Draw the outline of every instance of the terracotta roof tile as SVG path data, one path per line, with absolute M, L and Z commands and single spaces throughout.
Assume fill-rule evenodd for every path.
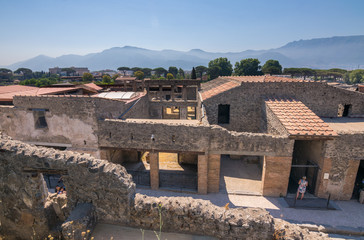
M 288 98 L 272 98 L 265 101 L 266 105 L 268 106 L 281 122 L 288 132 L 292 138 L 298 138 L 303 136 L 326 137 L 332 137 L 337 136 L 337 133 L 332 130 L 327 123 L 326 123 L 321 119 L 306 106 L 301 102 L 294 99 Z

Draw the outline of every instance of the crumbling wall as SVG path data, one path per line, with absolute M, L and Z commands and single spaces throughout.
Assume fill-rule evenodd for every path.
M 350 91 L 333 87 L 321 82 L 243 82 L 240 86 L 227 91 L 205 100 L 204 103 L 210 124 L 218 124 L 218 104 L 230 104 L 230 123 L 221 125 L 230 130 L 244 132 L 261 132 L 265 114 L 263 101 L 267 97 L 277 97 L 294 98 L 301 101 L 317 115 L 321 117 L 337 117 L 339 104 L 352 104 L 351 116 L 364 116 L 364 94 Z
M 96 159 L 87 154 L 82 154 L 66 151 L 62 152 L 51 149 L 29 145 L 0 136 L 0 223 L 0 234 L 15 238 L 29 239 L 35 235 L 41 239 L 48 235 L 50 229 L 48 215 L 45 207 L 44 186 L 42 176 L 42 171 L 58 171 L 67 172 L 63 176 L 63 182 L 66 187 L 68 208 L 72 210 L 77 205 L 81 203 L 92 203 L 96 210 L 97 219 L 101 221 L 110 221 L 122 223 L 127 223 L 129 219 L 130 208 L 135 190 L 135 186 L 131 177 L 122 166 Z
M 138 228 L 147 229 L 152 229 L 158 232 L 161 222 L 162 224 L 162 231 L 172 232 L 191 233 L 200 235 L 216 237 L 220 239 L 298 239 L 327 239 L 324 234 L 316 233 L 311 233 L 307 230 L 304 230 L 292 224 L 282 221 L 276 221 L 266 210 L 258 208 L 238 208 L 232 209 L 222 207 L 218 207 L 205 200 L 197 200 L 190 197 L 161 197 L 157 198 L 139 194 L 136 194 L 130 217 L 130 225 Z M 278 238 L 273 238 L 274 234 Z

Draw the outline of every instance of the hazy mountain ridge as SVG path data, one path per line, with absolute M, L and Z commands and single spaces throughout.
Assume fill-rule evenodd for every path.
M 7 66 L 5 67 L 15 70 L 20 67 L 26 67 L 36 71 L 42 70 L 47 72 L 49 67 L 68 67 L 72 66 L 81 67 L 87 67 L 91 70 L 112 69 L 116 69 L 121 66 L 136 67 L 147 67 L 151 68 L 160 67 L 168 68 L 170 66 L 180 67 L 184 69 L 190 69 L 194 66 L 203 65 L 207 66 L 208 62 L 218 57 L 227 57 L 233 65 L 242 59 L 249 58 L 258 58 L 262 64 L 269 59 L 274 59 L 279 60 L 283 67 L 305 67 L 326 69 L 335 67 L 349 69 L 357 68 L 358 66 L 364 67 L 364 36 L 345 36 L 343 37 L 319 38 L 316 39 L 293 41 L 279 48 L 266 50 L 248 50 L 240 52 L 233 52 L 221 53 L 207 52 L 200 49 L 193 49 L 188 51 L 164 50 L 159 51 L 130 46 L 110 48 L 98 53 L 91 53 L 83 56 L 71 54 L 53 58 L 44 55 L 40 55 L 34 58 Z

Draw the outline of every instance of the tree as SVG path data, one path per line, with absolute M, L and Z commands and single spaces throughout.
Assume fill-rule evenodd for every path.
M 364 83 L 364 69 L 356 69 L 358 70 L 354 70 L 349 73 L 349 82 L 352 84 L 360 83 Z
M 32 74 L 33 74 L 31 69 L 25 68 L 19 68 L 15 71 L 14 72 L 14 73 L 19 74 L 23 74 L 23 79 L 28 79 L 32 78 Z
M 186 77 L 185 76 L 184 70 L 181 68 L 179 68 L 178 73 L 178 75 L 182 78 Z
M 174 77 L 176 77 L 178 73 L 178 68 L 173 66 L 170 66 L 168 70 L 169 73 L 173 74 Z
M 207 67 L 200 65 L 201 66 L 197 66 L 196 69 L 197 76 L 200 77 L 201 81 L 202 79 L 203 73 L 207 71 Z
M 144 73 L 141 71 L 136 71 L 135 73 L 134 71 L 134 75 L 138 80 L 142 80 L 144 77 Z
M 234 70 L 234 73 L 239 76 L 249 76 L 262 75 L 262 72 L 259 70 L 261 69 L 260 62 L 258 59 L 248 58 L 249 59 L 244 59 L 239 62 L 236 62 Z
M 227 58 L 224 58 L 220 57 L 209 62 L 208 67 L 208 73 L 211 79 L 217 78 L 219 76 L 229 76 L 231 75 L 233 70 L 232 66 L 230 62 Z
M 9 69 L 4 68 L 0 68 L 0 80 L 4 80 L 7 81 L 12 80 L 13 76 L 12 75 L 12 71 Z
M 265 74 L 282 74 L 282 67 L 279 62 L 279 61 L 270 59 L 266 61 L 262 68 L 262 72 Z
M 121 75 L 117 73 L 118 74 L 114 74 L 112 77 L 112 79 L 115 81 L 118 77 L 122 76 Z
M 151 75 L 151 73 L 152 69 L 150 68 L 142 68 L 142 70 L 140 70 L 144 73 L 144 77 L 150 77 Z
M 133 72 L 140 71 L 143 69 L 139 67 L 134 67 L 129 70 L 132 70 Z
M 191 79 L 196 79 L 196 72 L 194 66 L 191 73 Z
M 90 73 L 85 72 L 84 74 L 83 72 L 83 78 L 82 76 L 83 81 L 87 82 L 91 82 L 93 79 L 93 75 Z
M 112 78 L 108 75 L 103 75 L 102 78 L 102 83 L 107 84 L 113 83 L 112 82 Z
M 116 69 L 123 72 L 123 76 L 125 76 L 126 72 L 127 71 L 131 69 L 128 67 L 120 67 Z
M 174 77 L 172 73 L 167 73 L 166 78 L 169 80 L 174 79 Z
M 168 71 L 162 67 L 159 67 L 152 70 L 156 72 L 155 73 L 158 77 L 163 76 L 165 76 L 166 75 Z

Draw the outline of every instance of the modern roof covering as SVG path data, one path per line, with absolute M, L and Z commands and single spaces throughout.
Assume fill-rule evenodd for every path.
M 224 76 L 218 77 L 224 79 L 233 80 L 241 82 L 309 82 L 306 80 L 296 79 L 292 78 L 282 77 L 267 75 L 264 75 L 260 76 Z
M 65 93 L 77 90 L 76 88 L 70 87 L 64 88 L 66 87 L 60 87 L 42 88 L 26 86 L 18 85 L 13 85 L 9 86 L 1 86 L 0 89 L 0 102 L 3 101 L 12 101 L 14 96 L 19 95 L 26 96 L 47 95 L 51 95 L 56 94 Z
M 265 101 L 266 104 L 272 112 L 276 115 L 279 120 L 283 125 L 288 132 L 291 138 L 302 139 L 315 137 L 316 138 L 331 138 L 337 136 L 337 133 L 326 123 L 306 106 L 300 101 L 294 99 L 288 98 L 272 98 Z
M 201 85 L 201 95 L 203 100 L 205 100 L 224 92 L 233 88 L 234 88 L 241 85 L 240 84 L 239 82 L 227 79 L 217 78 Z
M 128 100 L 138 96 L 139 95 L 135 92 L 105 92 L 97 95 L 94 97 L 99 97 L 113 99 Z

